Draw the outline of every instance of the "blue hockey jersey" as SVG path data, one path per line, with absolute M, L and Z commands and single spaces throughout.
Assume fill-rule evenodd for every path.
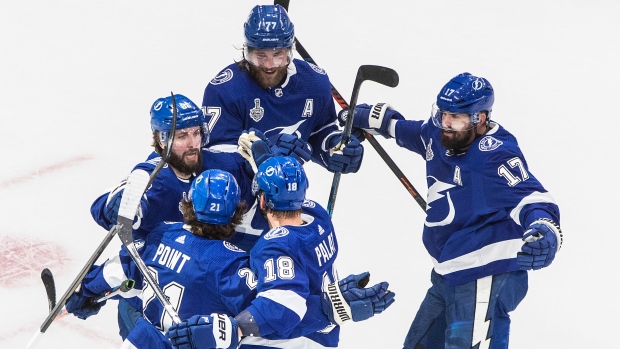
M 322 166 L 325 166 L 325 157 L 328 150 L 324 140 L 331 134 L 341 132 L 336 122 L 337 116 L 331 92 L 331 86 L 328 76 L 322 68 L 295 58 L 289 65 L 286 80 L 282 85 L 264 89 L 252 80 L 245 68 L 236 63 L 230 65 L 223 70 L 206 86 L 202 105 L 209 122 L 210 135 L 209 148 L 232 152 L 236 151 L 238 139 L 244 129 L 255 128 L 263 132 L 267 137 L 274 139 L 280 133 L 295 134 L 313 147 L 313 160 Z
M 146 209 L 134 224 L 134 240 L 142 240 L 160 223 L 164 221 L 170 221 L 179 222 L 184 220 L 179 206 L 184 194 L 189 192 L 192 178 L 186 180 L 178 178 L 172 169 L 166 164 L 162 169 L 146 192 L 144 197 Z M 251 192 L 251 185 L 253 174 L 249 174 L 244 164 L 245 160 L 238 154 L 215 152 L 203 149 L 202 153 L 203 163 L 203 171 L 209 169 L 219 169 L 229 172 L 237 179 L 241 192 L 241 198 L 247 202 L 248 206 L 252 205 L 255 199 Z M 96 199 L 91 206 L 91 215 L 98 224 L 107 230 L 111 229 L 116 222 L 110 222 L 104 214 L 107 200 L 111 192 L 123 187 L 127 183 L 125 178 L 117 187 L 107 191 Z M 161 156 L 153 151 L 145 161 L 135 166 L 133 170 L 145 170 L 150 175 L 161 160 Z
M 182 320 L 197 314 L 221 313 L 234 316 L 247 307 L 255 296 L 255 290 L 252 284 L 254 279 L 249 264 L 249 255 L 226 241 L 205 239 L 194 235 L 181 223 L 163 222 L 148 235 L 144 245 L 139 250 L 141 257 L 178 313 Z M 124 248 L 118 256 L 91 270 L 82 283 L 87 295 L 96 295 L 104 293 L 127 279 L 135 279 L 135 290 L 142 290 L 140 297 L 129 299 L 130 303 L 139 309 L 143 309 L 144 316 L 160 331 L 165 331 L 172 323 L 171 317 L 164 310 L 151 287 L 144 282 L 141 274 Z M 134 292 L 124 296 L 135 296 Z
M 454 155 L 441 145 L 441 130 L 429 121 L 400 120 L 396 122 L 394 130 L 397 144 L 421 155 L 426 161 L 428 193 L 427 215 L 423 232 L 423 242 L 433 261 L 435 271 L 444 276 L 448 284 L 457 285 L 490 275 L 519 270 L 515 259 L 523 244 L 522 237 L 526 228 L 538 218 L 549 218 L 559 224 L 559 209 L 550 195 L 530 171 L 515 137 L 500 125 L 492 122 L 493 128 L 486 134 L 478 137 L 465 153 Z
M 338 253 L 338 246 L 331 219 L 325 209 L 315 202 L 306 200 L 303 205 L 302 216 L 304 224 L 300 226 L 285 226 L 275 227 L 261 237 L 250 253 L 250 265 L 256 275 L 257 287 L 257 296 L 248 309 L 254 318 L 260 330 L 261 338 L 247 337 L 241 342 L 241 348 L 257 348 L 289 347 L 294 343 L 308 347 L 337 347 L 340 327 L 329 324 L 321 308 L 319 300 L 324 286 L 338 278 L 334 263 Z M 288 345 L 283 346 L 281 339 L 288 339 Z

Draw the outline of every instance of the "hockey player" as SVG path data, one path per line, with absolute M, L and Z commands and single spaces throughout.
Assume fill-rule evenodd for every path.
M 439 92 L 429 120 L 405 120 L 403 116 L 386 104 L 356 106 L 353 127 L 373 130 L 387 138 L 395 138 L 398 145 L 421 155 L 426 162 L 428 193 L 428 204 L 423 232 L 423 242 L 434 264 L 431 276 L 432 285 L 421 305 L 406 337 L 404 348 L 472 348 L 478 345 L 488 348 L 508 348 L 510 312 L 514 310 L 526 294 L 528 287 L 527 270 L 536 270 L 550 265 L 562 243 L 562 233 L 559 226 L 559 208 L 547 191 L 530 171 L 515 137 L 499 124 L 490 119 L 495 94 L 490 83 L 484 78 L 462 73 L 451 79 Z
M 239 188 L 235 179 L 231 174 L 218 170 L 207 170 L 197 177 L 191 185 L 188 195 L 180 203 L 185 222 L 162 222 L 149 234 L 140 250 L 141 257 L 177 311 L 180 318 L 187 319 L 197 313 L 219 313 L 234 316 L 249 306 L 256 293 L 256 278 L 250 269 L 249 255 L 226 241 L 234 232 L 234 226 L 240 223 L 242 215 L 246 209 L 244 201 L 240 203 Z M 156 297 L 151 287 L 143 281 L 142 275 L 123 248 L 119 255 L 94 268 L 84 279 L 79 290 L 70 297 L 66 305 L 67 311 L 82 319 L 96 314 L 104 303 L 96 303 L 92 300 L 129 278 L 136 280 L 136 290 L 142 290 L 140 298 L 134 297 L 128 300 L 142 304 L 145 318 L 140 318 L 121 348 L 171 348 L 171 343 L 161 334 L 171 325 L 172 320 Z M 357 276 L 352 276 L 339 283 L 334 296 L 350 304 L 349 317 L 361 316 L 366 318 L 382 311 L 393 302 L 393 294 L 384 295 L 388 285 L 384 282 L 365 289 Z M 323 302 L 330 318 L 339 312 L 331 307 L 332 302 L 325 302 L 316 294 L 310 302 L 320 310 Z M 316 321 L 324 326 L 329 324 L 328 317 L 321 313 Z M 127 298 L 137 294 L 126 294 Z
M 207 143 L 209 135 L 203 112 L 187 97 L 177 93 L 175 97 L 177 108 L 177 122 L 174 140 L 168 162 L 155 179 L 142 200 L 134 227 L 134 240 L 141 241 L 161 222 L 166 221 L 178 222 L 184 220 L 178 204 L 189 190 L 191 182 L 203 169 L 223 169 L 233 174 L 238 181 L 242 194 L 242 199 L 252 206 L 251 180 L 238 156 L 227 153 L 218 153 L 200 149 Z M 154 150 L 145 161 L 135 166 L 133 170 L 144 170 L 151 173 L 160 161 L 162 152 L 172 129 L 173 109 L 172 96 L 156 99 L 150 111 Z M 97 198 L 91 206 L 91 214 L 98 224 L 108 230 L 116 223 L 120 203 L 126 182 L 124 179 L 116 187 Z M 137 320 L 142 314 L 121 298 L 118 305 L 119 309 L 118 318 L 121 338 L 125 339 Z
M 294 28 L 285 9 L 279 5 L 257 5 L 252 9 L 244 26 L 245 41 L 242 60 L 226 67 L 213 78 L 205 88 L 202 105 L 208 120 L 211 133 L 210 148 L 230 152 L 235 152 L 237 141 L 243 130 L 254 128 L 261 131 L 278 146 L 288 150 L 282 154 L 294 156 L 302 163 L 310 159 L 333 172 L 350 173 L 357 172 L 362 162 L 363 148 L 358 139 L 353 136 L 348 144 L 334 151 L 343 136 L 338 126 L 335 106 L 332 98 L 329 78 L 323 69 L 307 62 L 293 58 Z
M 239 224 L 247 208 L 245 202 L 240 202 L 240 190 L 236 180 L 230 173 L 218 170 L 207 170 L 197 177 L 188 189 L 189 195 L 175 205 L 180 206 L 183 216 L 183 222 L 160 222 L 153 231 L 149 233 L 139 253 L 181 318 L 189 318 L 199 309 L 236 315 L 247 306 L 256 293 L 247 285 L 249 273 L 243 273 L 248 267 L 248 254 L 225 241 L 233 235 L 235 225 Z M 142 290 L 141 303 L 138 297 L 127 299 L 134 307 L 143 309 L 144 318 L 140 317 L 125 341 L 124 348 L 170 348 L 172 344 L 161 334 L 172 322 L 171 317 L 165 313 L 152 288 L 142 280 L 142 275 L 123 248 L 118 256 L 107 261 L 90 272 L 84 280 L 80 291 L 73 294 L 67 302 L 67 310 L 79 317 L 85 318 L 97 312 L 101 305 L 92 304 L 92 298 L 107 291 L 127 279 L 136 279 L 135 290 Z
M 235 317 L 224 314 L 197 315 L 182 323 L 171 326 L 166 335 L 177 348 L 236 348 L 241 337 L 240 347 L 257 348 L 309 348 L 336 347 L 339 339 L 339 327 L 324 321 L 324 313 L 329 315 L 330 320 L 338 324 L 350 318 L 357 322 L 382 311 L 394 302 L 394 294 L 387 290 L 387 283 L 378 284 L 360 294 L 373 299 L 373 304 L 362 305 L 354 300 L 355 291 L 347 290 L 347 281 L 356 288 L 366 275 L 350 276 L 344 282 L 338 282 L 334 263 L 338 253 L 338 244 L 329 215 L 318 203 L 305 199 L 308 182 L 302 166 L 292 157 L 271 157 L 260 165 L 252 189 L 257 195 L 261 211 L 267 217 L 271 230 L 261 237 L 250 253 L 250 266 L 256 277 L 252 285 L 256 288 L 257 296 L 248 307 Z M 327 292 L 323 300 L 324 312 L 316 302 L 317 297 L 323 295 L 323 291 Z M 351 310 L 345 314 L 344 303 Z M 360 315 L 364 308 L 367 315 Z

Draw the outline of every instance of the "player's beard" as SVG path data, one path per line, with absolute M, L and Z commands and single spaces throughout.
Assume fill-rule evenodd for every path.
M 287 65 L 275 68 L 269 68 L 259 67 L 248 63 L 249 73 L 253 80 L 257 82 L 262 88 L 270 88 L 274 87 L 283 82 L 283 81 L 286 76 L 288 67 Z M 270 72 L 272 74 L 267 74 L 266 72 Z
M 441 145 L 448 149 L 456 151 L 465 150 L 471 143 L 475 137 L 475 127 L 469 130 L 465 131 L 450 131 L 449 136 L 444 129 L 441 135 Z
M 173 152 L 172 151 L 168 160 L 169 165 L 173 167 L 178 171 L 184 174 L 190 175 L 199 172 L 202 168 L 202 155 L 200 149 L 193 149 L 185 152 L 180 156 Z M 197 153 L 197 160 L 193 162 L 189 163 L 184 159 L 189 155 L 192 155 Z

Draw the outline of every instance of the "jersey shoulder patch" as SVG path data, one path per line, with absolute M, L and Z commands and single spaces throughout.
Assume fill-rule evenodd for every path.
M 326 75 L 326 73 L 324 69 L 312 63 L 308 62 L 307 62 L 310 67 L 317 73 L 322 75 Z
M 283 227 L 276 227 L 265 234 L 264 237 L 265 240 L 269 240 L 277 238 L 283 237 L 289 234 L 289 230 L 287 228 Z
M 229 250 L 235 252 L 241 252 L 245 253 L 245 251 L 237 247 L 237 246 L 230 243 L 226 241 L 223 241 L 223 245 Z
M 229 81 L 233 78 L 233 73 L 232 69 L 228 68 L 222 71 L 210 81 L 210 84 L 215 85 L 219 85 Z
M 491 151 L 496 149 L 500 147 L 503 143 L 503 142 L 491 136 L 485 136 L 480 140 L 479 145 L 479 150 L 482 151 Z

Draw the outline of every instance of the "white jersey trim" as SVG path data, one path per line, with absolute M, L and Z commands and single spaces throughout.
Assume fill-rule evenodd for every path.
M 435 259 L 431 257 L 433 262 L 435 271 L 441 275 L 444 275 L 463 270 L 473 268 L 480 267 L 496 261 L 515 258 L 523 245 L 523 241 L 520 239 L 511 239 L 484 246 L 484 247 L 453 259 L 445 261 L 440 263 Z
M 258 293 L 256 297 L 262 297 L 267 298 L 286 307 L 294 312 L 299 316 L 300 320 L 303 318 L 307 310 L 306 304 L 306 300 L 293 291 L 287 290 L 271 289 L 266 291 Z
M 237 152 L 238 145 L 228 144 L 221 144 L 219 145 L 215 145 L 208 148 L 208 150 L 219 152 L 233 153 Z
M 517 224 L 521 226 L 521 222 L 519 221 L 519 217 L 522 210 L 526 205 L 536 203 L 551 203 L 555 204 L 555 202 L 551 195 L 547 192 L 543 193 L 539 192 L 533 192 L 533 193 L 523 198 L 515 208 L 510 212 L 510 216 Z
M 288 349 L 312 349 L 331 348 L 322 345 L 308 338 L 304 337 L 300 337 L 291 339 L 279 340 L 270 340 L 259 337 L 252 337 L 248 336 L 241 340 L 239 348 L 244 348 L 244 345 L 261 346 L 273 348 Z

